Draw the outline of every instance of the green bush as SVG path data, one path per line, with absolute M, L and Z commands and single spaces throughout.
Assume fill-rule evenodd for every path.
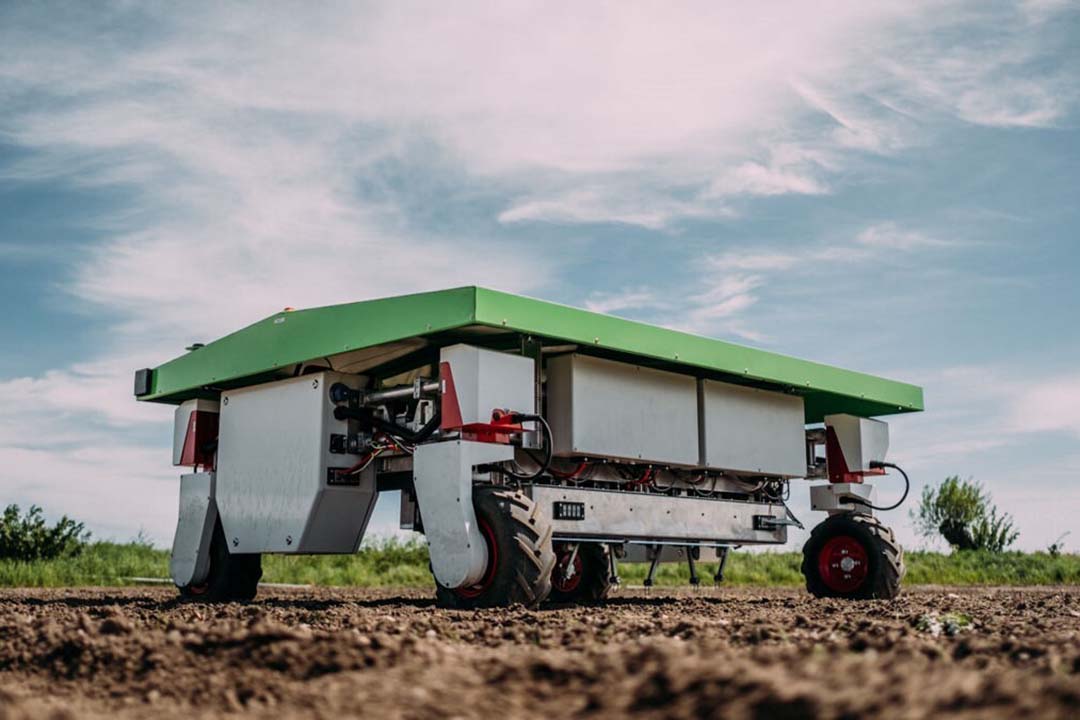
M 13 504 L 7 506 L 0 518 L 0 559 L 9 559 L 23 561 L 47 560 L 73 556 L 79 553 L 89 538 L 89 533 L 84 530 L 84 525 L 64 516 L 51 528 L 45 523 L 40 506 L 32 506 L 25 515 L 20 515 L 20 508 Z
M 982 485 L 972 480 L 962 480 L 956 475 L 945 479 L 939 486 L 924 486 L 918 512 L 911 512 L 917 531 L 927 538 L 943 537 L 953 549 L 998 552 L 1003 552 L 1016 541 L 1020 533 L 1014 529 L 1012 518 L 1006 513 L 999 513 L 989 494 Z

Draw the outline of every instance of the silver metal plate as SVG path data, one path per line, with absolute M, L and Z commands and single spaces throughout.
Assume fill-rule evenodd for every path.
M 170 574 L 175 584 L 181 586 L 201 583 L 207 576 L 209 569 L 209 551 L 217 516 L 217 511 L 214 498 L 215 490 L 215 474 L 210 472 L 181 475 L 178 521 L 170 559 Z
M 692 377 L 581 355 L 563 355 L 547 361 L 547 414 L 553 430 L 555 453 L 562 456 L 580 455 L 694 467 L 699 463 L 696 379 Z
M 535 361 L 529 358 L 466 345 L 454 345 L 440 350 L 440 361 L 450 364 L 463 424 L 491 423 L 493 410 L 509 410 L 530 414 L 535 412 Z
M 699 385 L 701 421 L 701 466 L 747 474 L 790 477 L 803 477 L 806 473 L 805 419 L 803 398 L 796 396 L 702 379 Z
M 871 469 L 871 463 L 884 461 L 889 447 L 889 431 L 887 422 L 841 414 L 825 416 L 824 421 L 826 425 L 834 430 L 841 448 L 848 470 L 852 472 L 866 471 Z
M 218 508 L 231 553 L 348 553 L 357 550 L 375 503 L 376 491 L 374 466 L 359 475 L 356 485 L 329 485 L 328 468 L 346 468 L 358 462 L 360 456 L 329 453 L 330 434 L 347 434 L 349 424 L 335 419 L 327 391 L 334 382 L 342 382 L 358 388 L 361 377 L 324 372 L 222 393 L 216 493 Z
M 454 588 L 475 584 L 483 575 L 487 561 L 487 547 L 479 531 L 472 500 L 473 472 L 476 465 L 505 461 L 513 458 L 513 448 L 508 445 L 460 441 L 424 444 L 416 448 L 414 455 L 414 484 L 434 577 L 443 587 Z
M 678 540 L 724 544 L 774 544 L 787 542 L 786 527 L 769 530 L 755 530 L 754 516 L 786 517 L 786 510 L 783 505 L 696 498 L 554 486 L 535 485 L 527 487 L 531 497 L 550 518 L 555 502 L 578 502 L 584 504 L 584 519 L 552 520 L 555 537 L 594 538 L 629 540 Z

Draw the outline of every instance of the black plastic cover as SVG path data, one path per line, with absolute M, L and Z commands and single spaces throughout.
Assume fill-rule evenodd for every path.
M 134 380 L 134 395 L 137 397 L 150 394 L 153 369 L 145 368 L 136 370 Z

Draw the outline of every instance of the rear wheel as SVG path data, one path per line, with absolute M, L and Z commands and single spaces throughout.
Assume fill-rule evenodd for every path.
M 260 554 L 231 554 L 219 519 L 216 523 L 210 546 L 210 566 L 206 579 L 201 583 L 177 587 L 183 598 L 195 601 L 211 602 L 250 601 L 256 596 L 258 583 L 262 575 Z
M 449 589 L 437 584 L 437 604 L 442 607 L 463 609 L 506 606 L 517 604 L 535 608 L 547 597 L 551 589 L 551 573 L 556 561 L 551 539 L 551 524 L 535 503 L 521 491 L 495 487 L 474 488 L 473 498 L 478 527 L 487 547 L 488 563 L 481 580 L 473 586 Z
M 577 552 L 574 543 L 557 543 L 555 547 L 556 563 L 552 573 L 552 590 L 547 600 L 554 603 L 588 603 L 601 601 L 607 597 L 611 590 L 610 553 L 608 546 L 598 543 L 576 543 Z
M 846 513 L 831 516 L 815 528 L 803 549 L 802 572 L 805 578 L 808 591 L 816 597 L 831 597 L 855 599 L 893 599 L 899 594 L 901 580 L 906 572 L 902 551 L 892 531 L 872 516 L 858 513 Z

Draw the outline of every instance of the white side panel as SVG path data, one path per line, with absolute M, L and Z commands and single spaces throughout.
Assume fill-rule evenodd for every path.
M 170 574 L 177 587 L 201 583 L 207 576 L 209 569 L 209 550 L 217 515 L 215 500 L 215 473 L 206 472 L 181 475 L 178 521 L 170 559 Z
M 699 461 L 697 394 L 696 381 L 693 377 L 581 355 L 565 355 L 548 360 L 547 384 L 548 412 L 555 440 L 555 453 L 562 456 L 582 455 L 695 467 Z
M 827 484 L 810 486 L 811 509 L 815 511 L 826 511 L 832 514 L 840 512 L 850 512 L 854 511 L 874 515 L 874 510 L 858 501 L 863 501 L 872 505 L 877 504 L 875 487 L 867 483 L 831 483 Z
M 884 461 L 889 447 L 889 439 L 888 424 L 882 421 L 847 415 L 829 415 L 824 418 L 825 425 L 834 429 L 849 471 L 858 472 L 870 470 L 870 463 Z
M 186 439 L 190 416 L 196 410 L 216 413 L 220 412 L 220 402 L 204 399 L 193 399 L 181 403 L 174 412 L 173 466 L 180 466 L 183 448 Z
M 357 463 L 359 456 L 329 453 L 330 434 L 347 434 L 348 422 L 335 420 L 327 392 L 334 382 L 343 382 L 357 388 L 359 377 L 324 372 L 222 393 L 217 476 L 217 504 L 230 551 L 238 553 L 354 553 L 360 542 L 376 498 L 374 468 L 369 468 L 351 485 L 331 485 L 328 481 L 330 468 L 347 468 Z
M 806 473 L 806 450 L 804 405 L 801 397 L 702 379 L 700 383 L 701 415 L 701 466 L 741 473 L 803 478 Z
M 530 358 L 464 345 L 454 345 L 440 350 L 440 361 L 449 363 L 464 424 L 491 423 L 493 410 L 504 409 L 524 413 L 535 413 L 535 361 Z
M 434 576 L 443 587 L 455 588 L 474 584 L 482 578 L 487 562 L 486 544 L 478 529 L 472 500 L 473 472 L 476 465 L 505 461 L 513 458 L 513 447 L 506 445 L 460 441 L 452 441 L 418 446 L 414 454 L 414 483 Z

